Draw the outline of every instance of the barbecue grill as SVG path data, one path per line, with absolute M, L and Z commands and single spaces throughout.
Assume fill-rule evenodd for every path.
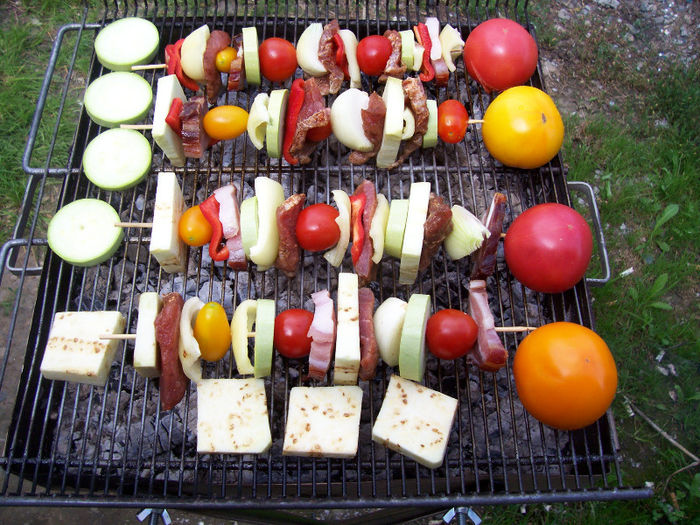
M 466 34 L 481 21 L 498 16 L 514 18 L 530 30 L 526 1 L 479 2 L 341 1 L 330 2 L 203 2 L 105 3 L 101 14 L 86 8 L 80 21 L 60 28 L 51 55 L 23 159 L 29 182 L 13 237 L 1 249 L 0 279 L 16 273 L 17 283 L 0 373 L 4 419 L 0 503 L 6 505 L 61 505 L 246 510 L 342 508 L 400 510 L 406 516 L 430 508 L 490 504 L 647 498 L 652 491 L 624 486 L 612 413 L 581 431 L 561 432 L 542 425 L 524 411 L 515 390 L 510 364 L 495 374 L 481 371 L 463 359 L 452 362 L 428 358 L 425 385 L 458 398 L 460 405 L 443 465 L 433 471 L 370 441 L 370 434 L 392 371 L 382 364 L 374 381 L 360 383 L 364 392 L 358 455 L 349 460 L 282 457 L 281 446 L 290 388 L 301 384 L 305 365 L 276 355 L 266 386 L 273 445 L 269 453 L 257 456 L 200 455 L 196 453 L 196 389 L 192 385 L 177 409 L 160 412 L 156 382 L 137 376 L 132 366 L 132 343 L 122 343 L 105 388 L 42 379 L 39 368 L 54 312 L 66 310 L 119 310 L 127 317 L 127 330 L 135 332 L 138 295 L 144 291 L 175 292 L 223 303 L 229 315 L 246 298 L 275 298 L 278 310 L 308 306 L 311 292 L 325 288 L 335 291 L 338 271 L 353 271 L 348 256 L 337 271 L 320 256 L 305 254 L 299 276 L 290 280 L 277 270 L 234 272 L 212 265 L 206 249 L 190 249 L 187 274 L 167 275 L 148 254 L 149 231 L 131 228 L 116 256 L 94 268 L 71 267 L 49 251 L 41 234 L 41 212 L 89 195 L 112 203 L 124 221 L 150 221 L 155 193 L 155 172 L 174 169 L 156 146 L 151 175 L 145 182 L 125 192 L 106 192 L 90 185 L 80 170 L 84 146 L 101 131 L 77 105 L 88 82 L 105 72 L 91 51 L 95 35 L 109 20 L 136 15 L 154 21 L 161 34 L 161 49 L 203 24 L 234 34 L 254 24 L 261 39 L 277 35 L 294 42 L 309 23 L 334 19 L 361 37 L 390 29 L 407 30 L 427 16 L 435 16 Z M 245 136 L 213 146 L 204 159 L 176 169 L 188 206 L 200 202 L 220 185 L 234 181 L 248 197 L 255 177 L 261 174 L 282 182 L 286 194 L 305 191 L 309 202 L 328 202 L 332 188 L 351 192 L 362 179 L 371 179 L 388 198 L 406 198 L 411 181 L 430 181 L 433 192 L 480 215 L 498 190 L 508 197 L 506 227 L 522 211 L 541 202 L 560 202 L 585 204 L 597 238 L 598 279 L 589 278 L 563 294 L 545 295 L 527 290 L 509 274 L 501 252 L 488 288 L 497 326 L 538 325 L 563 320 L 594 326 L 587 286 L 608 280 L 610 273 L 593 193 L 587 184 L 568 183 L 560 156 L 538 170 L 510 170 L 495 162 L 486 151 L 477 128 L 471 126 L 463 142 L 414 153 L 403 166 L 391 171 L 348 164 L 345 150 L 332 138 L 317 151 L 311 165 L 292 167 L 255 150 Z M 412 287 L 398 285 L 398 262 L 384 260 L 372 287 L 380 302 L 391 295 L 407 299 L 411 293 L 430 293 L 434 308 L 467 308 L 469 261 L 451 261 L 440 253 Z M 461 62 L 446 88 L 428 87 L 429 99 L 460 98 L 473 118 L 480 118 L 491 98 L 468 77 Z M 35 300 L 25 290 L 30 275 L 41 275 L 26 346 L 16 335 L 23 302 Z M 235 377 L 232 357 L 204 367 L 204 377 Z M 250 90 L 223 95 L 221 101 L 249 108 L 257 91 Z M 511 355 L 524 335 L 510 333 L 502 335 Z M 51 92 L 61 100 L 56 111 L 45 106 Z M 162 71 L 146 71 L 143 76 L 154 86 Z M 531 85 L 545 89 L 539 68 Z M 73 129 L 67 152 L 59 139 Z M 41 122 L 53 132 L 48 136 L 38 134 Z M 364 89 L 371 92 L 377 84 L 364 78 Z M 265 80 L 260 90 L 271 90 Z

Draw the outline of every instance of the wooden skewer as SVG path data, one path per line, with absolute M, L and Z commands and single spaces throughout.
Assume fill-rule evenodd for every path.
M 150 222 L 116 222 L 114 226 L 125 228 L 152 228 L 154 223 Z
M 110 340 L 135 340 L 136 338 L 136 334 L 103 334 L 99 336 L 99 339 Z
M 256 332 L 248 332 L 247 335 L 248 338 L 251 338 L 256 336 Z
M 153 128 L 153 124 L 120 124 L 120 128 L 123 129 L 144 130 L 150 130 Z
M 468 124 L 479 124 L 484 123 L 484 120 L 478 119 L 468 119 Z
M 134 71 L 144 70 L 159 69 L 163 69 L 167 68 L 167 64 L 145 64 L 141 65 L 135 65 L 131 66 L 131 70 Z
M 504 238 L 506 237 L 506 233 L 501 233 L 500 236 L 500 238 Z
M 538 327 L 522 326 L 514 326 L 510 327 L 495 327 L 495 332 L 508 333 L 514 333 L 534 331 Z

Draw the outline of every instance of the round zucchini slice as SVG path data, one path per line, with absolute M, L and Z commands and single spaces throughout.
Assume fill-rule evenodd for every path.
M 112 72 L 97 78 L 87 87 L 84 98 L 84 106 L 91 119 L 100 126 L 109 127 L 117 127 L 121 124 L 131 124 L 139 121 L 146 116 L 151 106 L 153 95 L 150 84 L 142 77 L 134 73 L 126 72 Z
M 158 50 L 159 42 L 159 35 L 156 26 L 148 20 L 136 17 L 128 17 L 113 22 L 104 27 L 98 34 L 94 42 L 95 52 L 100 63 L 105 67 L 113 71 L 130 71 L 131 66 L 141 64 L 147 64 L 154 58 Z
M 71 264 L 84 267 L 96 265 L 110 258 L 116 251 L 120 245 L 123 237 L 123 229 L 114 225 L 121 220 L 119 215 L 111 205 L 101 200 L 88 198 L 75 201 L 64 206 L 57 212 L 49 223 L 47 236 L 49 247 L 62 259 Z
M 95 185 L 105 190 L 120 191 L 134 186 L 143 180 L 149 172 L 151 164 L 152 152 L 149 141 L 137 130 L 114 128 L 103 132 L 92 140 L 86 148 L 83 157 L 83 167 L 86 177 Z

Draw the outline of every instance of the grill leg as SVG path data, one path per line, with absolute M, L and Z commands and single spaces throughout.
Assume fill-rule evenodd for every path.
M 449 510 L 443 517 L 443 521 L 449 525 L 456 516 L 458 525 L 467 525 L 469 521 L 475 525 L 480 525 L 482 520 L 474 510 L 468 507 L 457 507 Z

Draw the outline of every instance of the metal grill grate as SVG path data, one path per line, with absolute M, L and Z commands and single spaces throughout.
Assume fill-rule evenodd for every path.
M 142 291 L 177 292 L 223 303 L 230 317 L 235 305 L 247 298 L 276 298 L 278 310 L 308 306 L 311 292 L 324 288 L 335 290 L 337 271 L 353 271 L 348 256 L 339 270 L 329 267 L 320 256 L 305 255 L 303 272 L 290 281 L 277 270 L 233 272 L 211 265 L 206 249 L 190 250 L 187 276 L 165 274 L 148 254 L 148 232 L 131 229 L 116 256 L 96 268 L 82 269 L 67 265 L 47 250 L 42 268 L 30 264 L 35 255 L 41 259 L 46 241 L 37 237 L 38 213 L 49 198 L 54 177 L 61 183 L 57 207 L 87 195 L 109 201 L 126 221 L 150 221 L 155 193 L 155 172 L 172 167 L 156 147 L 151 176 L 132 191 L 110 193 L 93 187 L 81 174 L 81 151 L 100 130 L 83 112 L 72 114 L 72 98 L 103 71 L 91 51 L 96 31 L 113 18 L 137 15 L 153 20 L 161 32 L 161 49 L 203 24 L 235 34 L 248 25 L 256 25 L 261 39 L 277 35 L 294 42 L 309 22 L 335 19 L 361 37 L 391 28 L 402 30 L 432 14 L 466 34 L 481 20 L 504 15 L 528 25 L 526 2 L 424 3 L 396 1 L 366 2 L 289 2 L 178 5 L 107 4 L 99 21 L 86 9 L 81 23 L 62 27 L 52 54 L 24 158 L 29 187 L 13 239 L 3 246 L 0 280 L 6 267 L 19 277 L 0 376 L 3 398 L 16 401 L 5 410 L 12 413 L 2 458 L 1 504 L 158 506 L 179 507 L 296 508 L 381 507 L 603 499 L 645 497 L 649 491 L 623 487 L 613 419 L 609 414 L 582 432 L 559 432 L 544 426 L 522 411 L 509 366 L 495 374 L 482 372 L 462 360 L 447 362 L 429 358 L 425 384 L 460 399 L 460 407 L 443 466 L 433 471 L 371 442 L 370 432 L 392 372 L 381 364 L 376 380 L 361 383 L 364 394 L 358 457 L 349 460 L 282 457 L 281 444 L 290 388 L 300 384 L 304 365 L 276 356 L 266 387 L 274 446 L 266 456 L 196 455 L 196 390 L 192 385 L 180 405 L 168 414 L 159 412 L 157 385 L 133 372 L 131 344 L 123 343 L 105 388 L 43 380 L 38 372 L 53 313 L 64 310 L 120 310 L 128 319 L 127 329 L 135 332 L 138 296 Z M 244 137 L 215 145 L 205 159 L 176 170 L 189 205 L 199 202 L 222 184 L 234 181 L 248 197 L 255 177 L 262 174 L 280 181 L 288 194 L 305 191 L 309 202 L 328 202 L 332 188 L 350 191 L 363 179 L 370 178 L 387 198 L 406 198 L 411 181 L 425 180 L 450 202 L 481 213 L 496 190 L 508 196 L 507 225 L 525 209 L 540 202 L 570 202 L 560 157 L 538 170 L 523 172 L 497 166 L 486 152 L 477 129 L 471 127 L 464 142 L 417 153 L 394 172 L 350 165 L 338 143 L 331 139 L 318 151 L 311 165 L 293 168 L 256 151 Z M 495 275 L 487 282 L 497 325 L 541 325 L 556 319 L 593 325 L 585 282 L 563 294 L 548 296 L 527 290 L 510 276 L 501 253 Z M 380 301 L 389 296 L 405 298 L 416 292 L 432 294 L 434 309 L 448 307 L 466 309 L 468 262 L 452 262 L 440 254 L 412 287 L 397 285 L 398 262 L 385 260 L 372 287 Z M 465 73 L 461 63 L 446 89 L 429 88 L 429 99 L 460 98 L 474 118 L 480 118 L 490 99 Z M 14 339 L 26 277 L 39 271 L 41 276 L 26 352 L 23 342 Z M 67 75 L 58 82 L 61 100 L 57 115 L 43 111 L 48 91 L 56 88 L 56 63 L 67 56 Z M 55 123 L 45 159 L 36 160 L 41 120 Z M 66 162 L 55 149 L 60 129 L 67 125 L 76 130 Z M 231 356 L 218 363 L 205 365 L 204 377 L 233 377 Z M 221 101 L 249 108 L 256 91 L 227 94 Z M 523 336 L 504 333 L 504 342 L 512 354 Z M 20 374 L 6 373 L 13 362 L 23 360 Z M 153 86 L 161 72 L 144 73 Z M 81 65 L 88 57 L 87 76 L 82 76 Z M 542 88 L 539 70 L 531 82 Z M 265 80 L 260 90 L 269 91 L 271 85 Z M 376 84 L 362 86 L 372 92 Z

